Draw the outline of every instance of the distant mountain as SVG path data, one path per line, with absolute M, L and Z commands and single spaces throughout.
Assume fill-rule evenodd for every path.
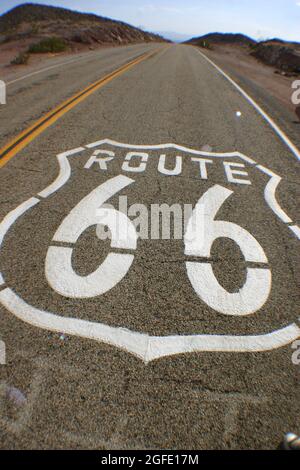
M 190 37 L 189 35 L 179 33 L 168 31 L 161 31 L 157 32 L 158 35 L 163 37 L 166 39 L 176 43 L 179 43 L 187 41 Z
M 243 45 L 248 46 L 246 52 L 265 64 L 275 67 L 283 72 L 287 74 L 300 74 L 300 43 L 287 42 L 281 39 L 275 38 L 260 42 L 258 42 L 249 37 L 242 34 L 224 33 L 211 33 L 199 37 L 193 38 L 185 43 L 213 50 L 214 45 L 224 46 L 228 45 L 237 46 Z
M 269 39 L 259 42 L 259 44 L 264 45 L 281 45 L 285 47 L 295 47 L 299 49 L 300 45 L 300 43 L 299 42 L 295 42 L 283 40 L 279 38 L 271 38 L 273 39 Z
M 26 40 L 32 39 L 33 43 L 50 37 L 54 37 L 64 41 L 68 45 L 79 43 L 88 45 L 99 44 L 124 44 L 141 42 L 164 41 L 164 39 L 155 34 L 146 32 L 122 22 L 99 16 L 92 14 L 86 14 L 61 8 L 28 3 L 19 6 L 0 16 L 0 35 L 1 41 L 6 43 L 11 41 Z
M 227 44 L 248 45 L 252 45 L 257 44 L 255 40 L 247 36 L 242 34 L 226 33 L 210 33 L 203 36 L 193 38 L 185 42 L 188 44 L 201 45 L 205 42 L 212 44 Z

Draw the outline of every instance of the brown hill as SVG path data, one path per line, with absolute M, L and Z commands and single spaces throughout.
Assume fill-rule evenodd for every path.
M 62 8 L 27 3 L 19 6 L 0 16 L 0 43 L 6 43 L 20 41 L 28 46 L 50 38 L 56 38 L 65 43 L 68 48 L 79 44 L 92 45 L 95 44 L 122 44 L 157 41 L 162 42 L 166 40 L 159 36 L 151 33 L 146 32 L 122 22 L 109 19 L 91 14 L 85 14 Z
M 211 33 L 203 36 L 192 38 L 186 43 L 208 49 L 216 49 L 224 54 L 229 53 L 228 48 L 238 56 L 242 50 L 244 55 L 251 55 L 260 61 L 267 65 L 273 66 L 282 72 L 282 74 L 300 74 L 300 43 L 293 42 L 289 42 L 276 38 L 261 42 L 257 42 L 249 37 L 242 34 L 220 33 Z
M 211 45 L 216 44 L 221 44 L 226 45 L 224 44 L 241 45 L 247 45 L 249 46 L 257 42 L 251 38 L 247 36 L 242 34 L 226 33 L 210 33 L 203 36 L 193 38 L 186 42 L 188 44 L 202 46 L 205 44 Z
M 252 49 L 251 55 L 268 65 L 273 66 L 282 71 L 289 73 L 300 74 L 300 43 L 290 43 L 282 41 L 283 40 L 274 39 L 273 40 L 265 41 L 255 45 Z

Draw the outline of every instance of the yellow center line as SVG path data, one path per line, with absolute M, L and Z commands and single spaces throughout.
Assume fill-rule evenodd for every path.
M 136 65 L 147 59 L 152 57 L 162 50 L 157 48 L 154 52 L 146 53 L 129 62 L 90 85 L 56 107 L 51 111 L 46 114 L 31 126 L 19 134 L 0 150 L 0 168 L 4 166 L 7 162 L 28 145 L 38 136 L 51 126 L 58 120 L 81 102 L 98 90 Z

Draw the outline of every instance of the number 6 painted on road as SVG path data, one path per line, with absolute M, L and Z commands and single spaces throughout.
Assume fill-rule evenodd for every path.
M 111 233 L 111 248 L 135 250 L 137 246 L 137 234 L 134 226 L 126 215 L 112 209 L 100 209 L 104 203 L 120 191 L 135 181 L 129 178 L 121 175 L 109 180 L 94 190 L 77 205 L 63 221 L 53 238 L 53 242 L 75 244 L 80 236 L 89 227 L 99 224 L 99 220 L 103 218 Z M 46 258 L 45 269 L 46 277 L 51 287 L 62 296 L 77 298 L 90 298 L 104 294 L 114 287 L 124 278 L 131 266 L 134 259 L 133 254 L 126 254 L 110 253 L 98 269 L 88 276 L 80 276 L 72 269 L 72 259 L 73 247 L 50 246 Z
M 234 193 L 222 186 L 216 185 L 207 191 L 198 202 L 189 221 L 185 237 L 185 255 L 196 257 L 209 258 L 213 242 L 219 238 L 228 238 L 234 241 L 240 248 L 246 261 L 254 263 L 268 263 L 267 258 L 260 244 L 251 234 L 241 227 L 231 222 L 214 220 L 223 203 Z M 272 278 L 270 269 L 264 268 L 247 268 L 247 280 L 239 293 L 230 293 L 221 286 L 215 276 L 211 264 L 207 261 L 201 262 L 186 262 L 188 276 L 193 287 L 200 298 L 213 309 L 223 314 L 230 315 L 244 316 L 254 313 L 264 305 L 270 294 Z M 199 226 L 200 222 L 204 226 Z
M 213 242 L 219 238 L 230 238 L 240 247 L 246 261 L 254 263 L 268 263 L 267 257 L 259 243 L 251 234 L 241 227 L 231 222 L 215 220 L 216 215 L 227 198 L 231 196 L 234 192 L 217 185 L 207 191 L 198 202 L 189 221 L 185 237 L 185 252 L 186 256 L 209 258 Z M 53 238 L 53 242 L 75 244 L 80 236 L 88 228 L 99 223 L 99 217 L 102 215 L 111 233 L 111 247 L 132 250 L 136 250 L 138 237 L 134 226 L 126 215 L 112 209 L 99 209 L 103 204 L 120 191 L 135 181 L 121 175 L 109 180 L 94 190 L 79 203 L 64 220 Z M 80 276 L 73 271 L 72 264 L 73 247 L 50 246 L 46 258 L 45 270 L 47 279 L 51 287 L 62 296 L 77 298 L 90 298 L 104 294 L 113 288 L 125 277 L 131 266 L 134 258 L 132 254 L 110 253 L 98 269 L 88 276 Z M 248 268 L 246 281 L 242 289 L 237 293 L 229 293 L 220 285 L 213 272 L 212 266 L 207 262 L 186 262 L 188 277 L 197 294 L 208 306 L 221 313 L 228 315 L 248 315 L 260 309 L 266 302 L 270 294 L 272 277 L 269 268 Z

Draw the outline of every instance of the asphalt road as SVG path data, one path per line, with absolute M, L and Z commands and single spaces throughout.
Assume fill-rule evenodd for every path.
M 296 341 L 299 337 L 298 236 L 299 164 L 294 154 L 257 111 L 195 48 L 186 46 L 144 45 L 104 50 L 78 62 L 9 85 L 7 105 L 0 108 L 1 138 L 3 145 L 59 103 L 143 53 L 158 51 L 104 83 L 29 142 L 0 169 L 0 235 L 4 235 L 0 252 L 0 271 L 4 280 L 0 290 L 0 336 L 6 346 L 6 365 L 1 366 L 0 448 L 177 449 L 276 449 L 285 432 L 300 432 L 299 371 Z M 150 215 L 142 238 L 136 239 L 130 221 L 157 204 L 179 205 L 179 215 L 185 204 L 194 212 L 185 235 L 148 238 L 153 226 Z M 110 225 L 113 241 L 99 239 L 96 210 L 105 202 L 119 210 L 119 196 L 127 196 L 128 207 L 137 204 L 120 223 L 130 231 L 120 242 Z M 77 152 L 59 157 L 60 167 L 56 156 L 75 148 Z

